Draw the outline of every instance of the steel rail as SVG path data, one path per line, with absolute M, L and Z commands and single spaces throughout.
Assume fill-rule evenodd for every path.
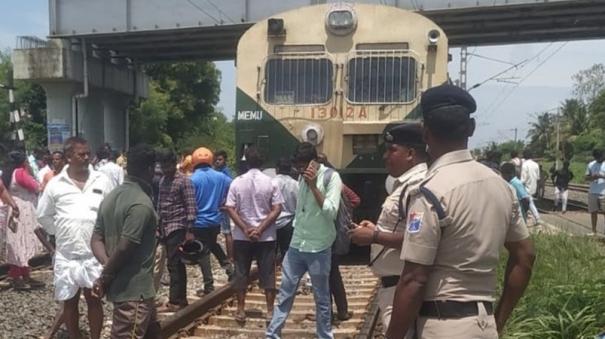
M 162 338 L 168 338 L 180 332 L 196 321 L 196 320 L 205 315 L 214 308 L 224 303 L 232 296 L 236 293 L 235 287 L 236 281 L 234 280 L 221 287 L 197 301 L 176 312 L 174 315 L 160 322 L 161 334 Z M 248 285 L 258 279 L 258 270 L 254 269 L 250 273 L 248 280 Z

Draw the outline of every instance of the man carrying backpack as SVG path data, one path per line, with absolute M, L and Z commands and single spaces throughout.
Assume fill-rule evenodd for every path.
M 348 310 L 348 303 L 345 288 L 339 268 L 340 262 L 340 256 L 345 255 L 349 252 L 350 242 L 349 227 L 352 222 L 353 209 L 357 208 L 361 202 L 360 197 L 350 188 L 343 183 L 342 188 L 341 201 L 335 222 L 335 226 L 337 230 L 337 235 L 335 243 L 332 248 L 332 258 L 329 283 L 330 287 L 331 295 L 336 305 L 336 313 L 332 311 L 333 317 L 340 321 L 344 321 L 348 320 L 352 317 L 353 313 Z M 328 186 L 330 181 L 332 172 L 334 171 L 333 167 L 329 162 L 325 154 L 319 152 L 317 161 L 331 169 L 324 176 L 324 186 Z
M 406 215 L 405 207 L 410 188 L 423 180 L 427 170 L 427 155 L 425 150 L 426 146 L 422 138 L 422 126 L 417 123 L 404 123 L 393 126 L 384 133 L 385 151 L 383 156 L 387 172 L 396 179 L 392 193 L 387 197 L 382 206 L 382 210 L 376 224 L 366 220 L 362 221 L 358 227 L 351 231 L 351 239 L 353 243 L 362 246 L 371 245 L 370 265 L 373 271 L 381 280 L 381 287 L 378 292 L 378 302 L 385 331 L 388 326 L 391 318 L 394 294 L 404 263 L 400 258 L 401 248 L 404 236 Z
M 277 305 L 274 310 L 272 319 L 266 331 L 266 338 L 280 338 L 282 330 L 293 304 L 299 282 L 305 272 L 309 272 L 314 290 L 314 295 L 316 307 L 316 334 L 321 339 L 332 339 L 330 291 L 329 286 L 329 276 L 331 265 L 331 249 L 336 237 L 336 230 L 334 222 L 337 216 L 341 198 L 342 182 L 337 172 L 317 163 L 317 151 L 312 144 L 306 142 L 299 145 L 296 150 L 294 164 L 302 174 L 299 184 L 299 189 L 294 224 L 294 232 L 290 246 L 283 261 L 282 278 Z M 324 185 L 324 176 L 331 172 L 328 185 Z

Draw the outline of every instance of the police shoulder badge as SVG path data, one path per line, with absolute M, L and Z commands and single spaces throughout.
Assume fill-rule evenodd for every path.
M 418 233 L 421 229 L 423 222 L 423 212 L 418 212 L 412 211 L 409 215 L 408 219 L 407 228 L 407 232 L 410 233 Z

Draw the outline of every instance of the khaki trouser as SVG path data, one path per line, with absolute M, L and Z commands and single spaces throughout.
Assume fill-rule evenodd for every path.
M 154 287 L 157 294 L 158 290 L 159 292 L 161 279 L 164 273 L 166 266 L 166 261 L 167 257 L 165 244 L 158 244 L 156 248 L 154 263 Z
M 160 339 L 160 328 L 157 319 L 156 310 L 153 299 L 146 300 L 119 302 L 114 302 L 111 336 L 112 339 Z
M 456 319 L 442 319 L 419 317 L 416 323 L 417 336 L 413 338 L 424 339 L 435 339 L 439 338 L 458 339 L 497 339 L 498 335 L 495 320 L 493 315 L 488 315 L 482 302 L 478 304 L 479 315 L 475 316 Z

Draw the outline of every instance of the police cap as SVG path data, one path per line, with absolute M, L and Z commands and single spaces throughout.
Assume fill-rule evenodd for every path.
M 392 126 L 386 130 L 383 137 L 385 142 L 388 143 L 402 145 L 424 145 L 423 136 L 423 132 L 422 127 L 419 123 L 409 122 L 404 122 Z
M 425 118 L 432 112 L 443 107 L 453 106 L 457 106 L 468 115 L 476 111 L 476 103 L 472 96 L 466 91 L 456 86 L 448 84 L 444 84 L 433 88 L 432 88 L 423 93 L 421 100 L 421 106 L 423 114 Z

